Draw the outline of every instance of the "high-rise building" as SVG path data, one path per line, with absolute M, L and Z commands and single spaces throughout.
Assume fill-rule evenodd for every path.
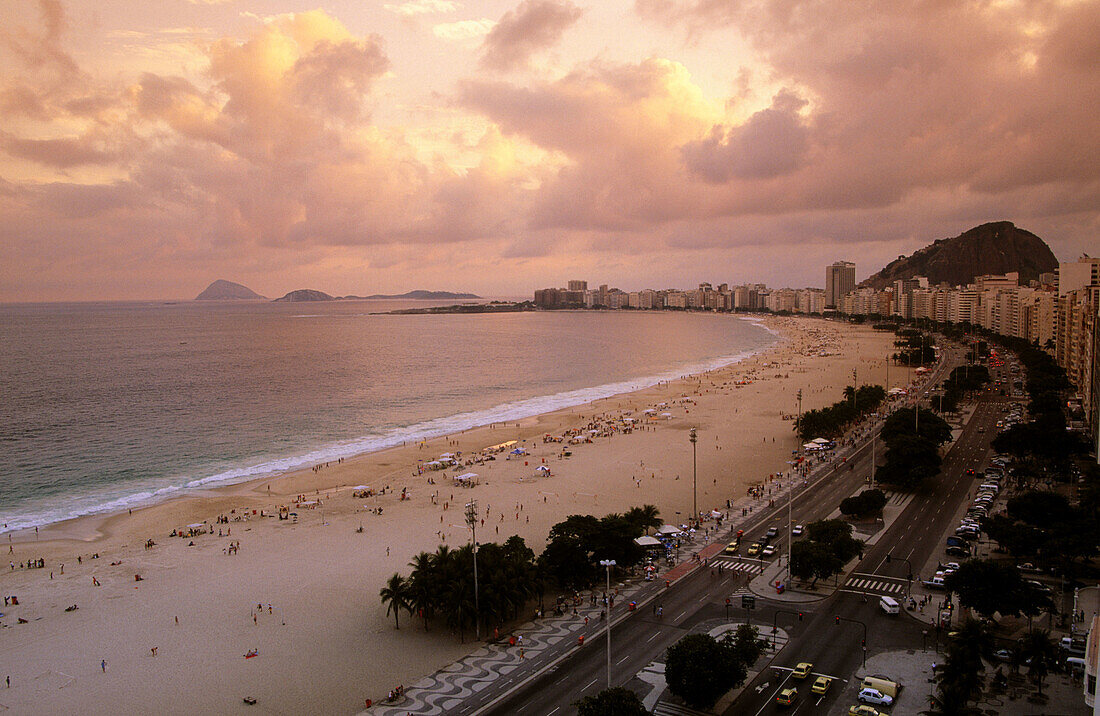
M 855 264 L 847 261 L 839 261 L 827 267 L 825 284 L 826 298 L 826 308 L 836 308 L 843 297 L 855 289 Z
M 587 281 L 581 280 L 569 280 L 567 286 L 567 290 L 572 291 L 587 291 Z

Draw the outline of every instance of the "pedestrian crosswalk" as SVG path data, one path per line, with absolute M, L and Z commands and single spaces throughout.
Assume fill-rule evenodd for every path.
M 906 582 L 903 580 L 897 580 L 889 578 L 880 578 L 873 576 L 865 576 L 856 574 L 849 578 L 844 585 L 846 589 L 864 592 L 871 592 L 879 594 L 898 594 L 906 591 Z
M 652 712 L 655 716 L 706 716 L 708 712 L 696 710 L 684 705 L 681 705 L 665 701 L 660 701 L 655 706 Z
M 754 575 L 759 574 L 763 571 L 765 565 L 757 562 L 749 562 L 737 560 L 732 560 L 716 557 L 711 561 L 711 566 L 726 570 L 741 572 Z
M 894 507 L 902 507 L 912 500 L 914 494 L 910 492 L 902 492 L 884 491 L 887 498 L 887 505 Z

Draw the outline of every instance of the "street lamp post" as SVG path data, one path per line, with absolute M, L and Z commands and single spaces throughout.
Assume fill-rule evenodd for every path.
M 690 428 L 689 439 L 692 445 L 693 453 L 693 515 L 692 520 L 697 526 L 698 522 L 697 497 L 697 460 L 696 453 L 697 433 L 696 428 Z
M 476 638 L 480 641 L 480 619 L 479 596 L 477 562 L 477 551 L 478 547 L 476 539 L 476 526 L 478 518 L 478 509 L 476 500 L 466 503 L 465 510 L 466 524 L 470 527 L 472 535 L 473 551 L 473 566 L 475 601 L 475 630 Z
M 611 604 L 610 599 L 610 571 L 611 567 L 616 565 L 616 560 L 600 560 L 599 564 L 606 567 L 607 581 L 608 606 L 606 627 L 607 633 L 607 688 L 611 689 L 611 617 L 610 608 Z

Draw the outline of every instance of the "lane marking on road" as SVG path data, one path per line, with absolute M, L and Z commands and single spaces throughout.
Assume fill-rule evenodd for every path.
M 547 716 L 552 716 L 552 714 L 556 713 L 562 707 L 558 706 L 548 713 Z
M 622 664 L 622 663 L 626 661 L 631 657 L 628 655 L 626 656 L 625 656 L 617 662 L 616 661 L 616 665 Z
M 650 638 L 646 640 L 647 642 L 651 641 L 658 636 L 659 636 L 659 632 L 655 632 Z
M 582 692 L 586 690 L 596 683 L 597 679 L 594 679 L 582 689 Z

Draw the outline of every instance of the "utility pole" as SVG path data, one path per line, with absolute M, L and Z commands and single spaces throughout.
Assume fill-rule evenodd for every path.
M 697 492 L 697 459 L 696 455 L 697 431 L 694 427 L 690 429 L 689 438 L 691 443 L 693 452 L 693 508 L 692 519 L 695 525 L 698 525 Z
M 610 585 L 610 571 L 611 567 L 616 565 L 616 560 L 600 560 L 599 564 L 606 567 L 607 579 L 607 592 L 608 597 L 607 608 L 607 622 L 606 626 L 607 632 L 607 688 L 611 689 L 611 614 L 610 609 L 611 603 L 610 598 L 611 594 Z
M 465 516 L 467 524 L 470 528 L 472 533 L 473 553 L 473 567 L 475 599 L 475 630 L 476 638 L 480 641 L 480 617 L 477 560 L 477 555 L 478 545 L 476 539 L 476 526 L 478 518 L 478 509 L 476 499 L 466 504 L 465 509 Z

